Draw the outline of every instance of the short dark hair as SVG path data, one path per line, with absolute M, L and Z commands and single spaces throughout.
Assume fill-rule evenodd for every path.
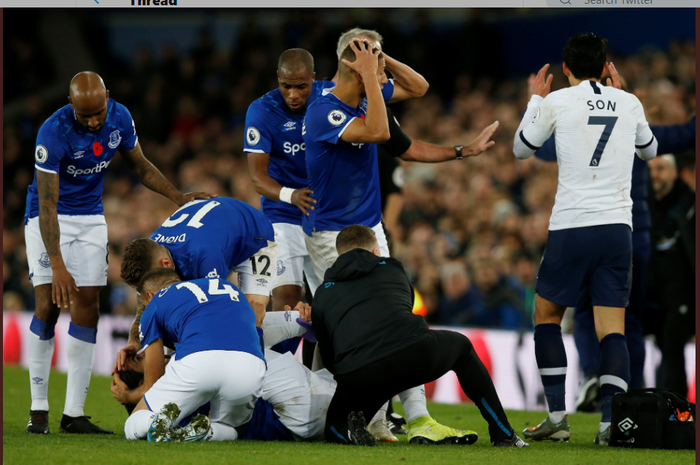
M 593 33 L 582 33 L 571 37 L 567 42 L 563 50 L 563 59 L 569 69 L 577 79 L 585 79 L 589 78 L 600 79 L 603 72 L 607 56 L 607 40 L 604 38 Z
M 134 240 L 126 246 L 122 260 L 121 269 L 121 278 L 128 284 L 133 287 L 137 286 L 145 274 L 153 267 L 153 262 L 157 252 L 159 245 L 151 239 L 144 238 L 140 238 Z
M 377 239 L 371 228 L 363 225 L 350 225 L 341 230 L 336 239 L 336 248 L 339 255 L 341 255 L 356 248 L 360 248 L 371 251 L 378 243 Z
M 145 273 L 137 287 L 138 294 L 143 294 L 144 291 L 149 290 L 153 291 L 162 288 L 164 284 L 172 282 L 177 282 L 181 281 L 180 277 L 175 270 L 165 267 L 157 267 Z
M 278 60 L 278 71 L 285 70 L 296 73 L 302 71 L 314 72 L 314 59 L 310 52 L 301 48 L 293 48 L 284 51 L 280 56 Z
M 119 371 L 119 377 L 126 385 L 129 390 L 133 390 L 139 387 L 144 380 L 144 372 L 140 372 L 130 368 Z M 123 405 L 130 416 L 136 406 L 136 403 L 126 403 Z M 127 359 L 133 359 L 135 356 L 135 354 L 126 354 Z

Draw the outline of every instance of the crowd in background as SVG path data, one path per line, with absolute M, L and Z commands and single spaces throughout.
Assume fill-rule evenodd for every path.
M 528 99 L 526 77 L 504 78 L 498 68 L 498 36 L 477 17 L 446 34 L 439 34 L 423 14 L 415 15 L 410 36 L 405 36 L 379 11 L 363 25 L 350 18 L 332 26 L 314 20 L 312 11 L 304 12 L 271 35 L 251 22 L 244 27 L 234 44 L 217 44 L 207 30 L 202 30 L 196 46 L 186 51 L 169 45 L 155 53 L 147 47 L 138 49 L 129 64 L 110 59 L 107 50 L 101 51 L 102 75 L 113 99 L 127 106 L 133 115 L 144 155 L 183 191 L 208 191 L 246 201 L 259 208 L 260 201 L 249 177 L 243 146 L 243 125 L 248 104 L 276 86 L 276 59 L 284 49 L 301 46 L 314 54 L 318 79 L 330 78 L 336 72 L 335 43 L 341 31 L 357 26 L 376 29 L 384 36 L 386 53 L 420 71 L 432 85 L 426 97 L 393 107 L 403 130 L 414 139 L 442 145 L 468 144 L 481 130 L 495 120 L 500 121 L 494 147 L 479 157 L 430 165 L 404 162 L 403 210 L 397 227 L 391 232 L 393 254 L 407 266 L 422 297 L 430 323 L 517 329 L 531 328 L 536 274 L 547 237 L 548 224 L 557 185 L 557 165 L 535 159 L 517 161 L 512 153 L 512 140 Z M 4 122 L 3 309 L 34 309 L 33 292 L 28 277 L 23 234 L 26 188 L 32 181 L 34 143 L 41 123 L 67 101 L 44 101 L 38 92 L 51 76 L 50 60 L 42 56 L 42 42 L 29 33 L 6 43 L 6 63 L 12 63 L 11 80 L 5 67 L 6 89 L 25 102 L 21 116 Z M 123 247 L 134 238 L 149 236 L 177 206 L 139 185 L 117 155 L 106 172 L 104 198 L 105 217 L 109 226 L 109 284 L 101 296 L 101 313 L 128 314 L 135 310 L 135 293 L 119 279 Z M 651 49 L 630 57 L 610 56 L 629 87 L 641 97 L 651 124 L 684 124 L 695 112 L 695 44 L 678 41 L 665 50 Z M 559 64 L 553 64 L 554 90 L 568 85 Z M 464 44 L 458 57 L 445 44 L 457 41 Z M 49 64 L 43 68 L 35 65 L 40 58 Z M 545 63 L 533 63 L 533 73 Z

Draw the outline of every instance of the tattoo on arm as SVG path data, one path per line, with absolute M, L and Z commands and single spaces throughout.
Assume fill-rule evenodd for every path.
M 151 190 L 160 194 L 173 201 L 180 193 L 150 161 L 146 159 L 138 142 L 137 145 L 131 150 L 123 152 L 122 156 L 126 163 L 128 168 L 140 181 L 143 185 Z
M 59 178 L 58 174 L 52 173 L 48 173 L 37 170 L 37 186 L 39 202 L 39 222 L 41 234 L 44 244 L 50 259 L 61 259 L 60 240 L 60 230 L 57 215 L 57 205 L 59 194 Z
M 137 298 L 137 308 L 134 320 L 132 323 L 129 334 L 129 343 L 136 342 L 140 344 L 139 329 L 140 319 L 142 314 L 145 309 L 145 305 L 143 303 L 140 294 Z

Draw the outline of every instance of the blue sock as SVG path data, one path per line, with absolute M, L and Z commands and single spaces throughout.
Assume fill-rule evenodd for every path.
M 49 340 L 54 338 L 55 333 L 55 322 L 53 325 L 49 325 L 44 322 L 40 320 L 34 315 L 30 325 L 30 331 L 38 336 L 40 340 Z
M 68 334 L 79 340 L 89 343 L 96 344 L 96 338 L 97 328 L 92 328 L 84 327 L 76 325 L 71 322 L 69 326 Z
M 561 326 L 557 324 L 540 324 L 535 327 L 534 339 L 535 341 L 535 352 L 537 363 L 540 373 L 549 410 L 549 412 L 560 412 L 566 410 L 565 403 L 565 381 L 566 377 L 567 361 L 565 349 L 561 333 Z
M 626 392 L 630 378 L 630 361 L 626 338 L 623 334 L 617 333 L 611 333 L 604 337 L 600 343 L 600 373 L 602 412 L 602 422 L 611 422 L 611 413 L 612 399 L 613 395 L 619 392 Z

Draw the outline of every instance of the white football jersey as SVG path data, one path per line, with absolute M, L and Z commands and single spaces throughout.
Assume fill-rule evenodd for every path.
M 555 230 L 607 224 L 627 224 L 632 227 L 632 200 L 630 195 L 632 171 L 635 152 L 644 160 L 652 159 L 656 154 L 657 143 L 648 125 L 641 102 L 633 94 L 589 80 L 585 80 L 578 85 L 552 92 L 545 98 L 533 95 L 514 139 L 514 153 L 517 158 L 526 158 L 533 154 L 554 132 L 558 167 L 558 188 L 548 230 Z

